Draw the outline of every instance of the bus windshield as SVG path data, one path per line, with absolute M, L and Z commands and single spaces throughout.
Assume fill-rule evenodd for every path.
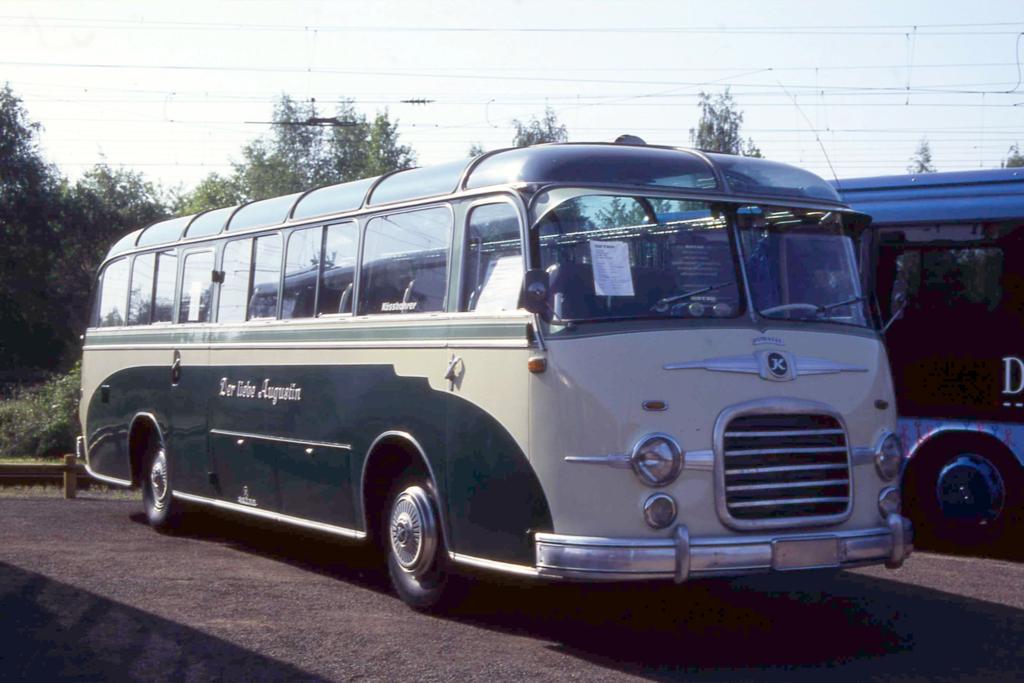
M 732 212 L 703 201 L 616 195 L 584 195 L 563 202 L 544 215 L 536 226 L 541 266 L 550 278 L 549 304 L 553 318 L 562 322 L 650 318 L 737 318 L 745 313 L 739 268 L 746 267 L 755 307 L 762 316 L 781 319 L 809 320 L 866 325 L 852 241 L 834 212 L 747 206 Z M 729 231 L 730 218 L 735 219 L 740 237 L 740 259 Z
M 550 276 L 549 304 L 555 318 L 565 321 L 653 317 L 730 318 L 742 314 L 744 308 L 738 285 L 739 279 L 726 217 L 706 202 L 625 196 L 589 195 L 565 201 L 546 214 L 537 226 L 541 264 Z
M 737 210 L 736 217 L 744 265 L 754 306 L 762 317 L 822 321 L 867 326 L 864 301 L 859 284 L 853 239 L 843 226 L 840 217 L 834 212 L 827 211 L 755 206 L 744 206 Z

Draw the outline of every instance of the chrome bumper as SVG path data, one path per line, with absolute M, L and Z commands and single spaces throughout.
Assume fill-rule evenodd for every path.
M 671 578 L 678 582 L 705 576 L 724 576 L 772 570 L 783 571 L 823 568 L 838 568 L 882 563 L 891 568 L 899 567 L 912 551 L 912 527 L 909 520 L 893 513 L 882 528 L 828 533 L 780 534 L 749 536 L 690 538 L 686 525 L 679 525 L 671 538 L 653 539 L 614 539 L 539 533 L 535 536 L 536 564 L 540 576 L 594 580 L 633 580 Z

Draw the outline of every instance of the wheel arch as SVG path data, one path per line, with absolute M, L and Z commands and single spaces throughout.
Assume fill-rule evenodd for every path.
M 127 450 L 129 457 L 129 465 L 132 487 L 141 486 L 142 476 L 143 458 L 153 438 L 166 447 L 166 442 L 163 431 L 158 420 L 154 414 L 147 412 L 139 412 L 134 415 L 130 421 L 127 437 Z
M 1020 466 L 1024 474 L 1024 466 L 1018 453 L 989 429 L 979 428 L 965 428 L 961 426 L 948 425 L 936 428 L 922 435 L 908 448 L 901 479 L 903 487 L 911 479 L 911 475 L 919 468 L 923 466 L 922 461 L 930 461 L 940 453 L 943 445 L 960 443 L 977 444 L 979 448 L 990 449 L 1002 453 Z
M 373 521 L 386 503 L 387 490 L 382 490 L 380 484 L 394 481 L 394 477 L 414 466 L 419 466 L 429 480 L 437 497 L 438 514 L 443 538 L 451 539 L 445 502 L 442 498 L 440 482 L 423 447 L 413 435 L 404 431 L 388 430 L 374 438 L 367 450 L 362 466 L 359 482 L 359 504 L 363 526 L 368 538 L 374 539 L 378 531 Z

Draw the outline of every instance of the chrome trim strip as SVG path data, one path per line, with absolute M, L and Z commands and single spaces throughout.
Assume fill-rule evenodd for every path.
M 756 449 L 737 449 L 725 451 L 726 456 L 760 455 L 767 454 L 806 453 L 824 453 L 847 452 L 847 447 L 798 447 L 794 448 L 778 448 Z
M 794 376 L 810 375 L 833 374 L 845 372 L 855 372 L 857 373 L 870 371 L 866 367 L 837 362 L 826 359 L 811 357 L 795 357 L 795 362 Z
M 736 469 L 729 470 L 734 474 L 745 474 L 768 473 L 792 471 L 810 471 L 823 470 L 846 469 L 847 466 L 843 464 L 814 464 L 812 465 L 774 466 L 770 467 L 759 467 Z
M 727 491 L 748 491 L 778 489 L 807 488 L 817 486 L 844 485 L 848 484 L 847 480 L 841 479 L 828 479 L 824 480 L 818 480 L 775 483 L 734 485 L 725 487 Z
M 470 348 L 493 348 L 497 349 L 510 348 L 531 348 L 526 340 L 448 340 L 426 341 L 333 342 L 232 342 L 173 344 L 133 344 L 87 345 L 82 350 L 94 351 L 117 350 L 142 350 L 207 349 L 218 350 L 239 348 L 246 349 L 334 349 L 419 348 L 443 348 L 447 347 Z
M 714 467 L 714 452 L 710 450 L 687 451 L 684 463 L 684 470 L 705 471 L 713 471 Z
M 767 437 L 813 436 L 830 435 L 842 435 L 843 431 L 839 429 L 820 429 L 818 430 L 795 430 L 761 431 L 726 432 L 724 436 L 741 438 L 746 437 L 752 437 L 756 438 Z
M 714 372 L 727 372 L 751 374 L 760 374 L 759 364 L 753 355 L 747 356 L 738 356 L 715 358 L 698 361 L 683 362 L 663 365 L 663 369 L 668 370 L 702 369 Z
M 85 469 L 90 476 L 104 483 L 127 487 L 131 487 L 133 482 L 96 473 L 90 466 L 87 461 L 85 464 Z
M 662 369 L 669 370 L 702 369 L 714 372 L 726 372 L 762 375 L 761 366 L 756 355 L 745 355 L 703 359 L 705 360 L 675 363 L 664 365 Z M 868 372 L 868 368 L 833 361 L 826 359 L 814 357 L 793 357 L 793 379 L 802 376 L 829 374 L 835 374 L 845 372 Z
M 807 497 L 805 498 L 779 499 L 769 499 L 753 501 L 745 501 L 728 504 L 728 508 L 745 508 L 775 506 L 781 506 L 810 503 L 821 503 L 844 502 L 848 500 L 846 497 Z
M 351 444 L 342 443 L 326 442 L 296 439 L 251 433 L 226 430 L 213 428 L 209 430 L 210 434 L 246 439 L 284 443 L 291 444 L 314 447 L 320 447 L 352 451 Z
M 172 491 L 173 496 L 188 502 L 206 505 L 235 512 L 242 513 L 273 521 L 323 532 L 355 540 L 362 540 L 366 538 L 366 532 L 327 524 L 258 508 L 254 508 L 229 502 L 176 491 Z
M 849 431 L 842 415 L 825 403 L 809 400 L 782 398 L 753 399 L 728 407 L 720 412 L 715 422 L 713 434 L 713 447 L 715 454 L 715 501 L 718 514 L 723 523 L 734 529 L 745 531 L 799 526 L 803 527 L 832 525 L 846 520 L 852 515 L 855 496 L 855 486 L 849 442 Z M 724 443 L 726 429 L 733 419 L 747 415 L 801 414 L 808 413 L 828 415 L 835 420 L 845 435 L 847 456 L 844 464 L 822 464 L 732 469 L 729 473 L 736 474 L 845 469 L 848 477 L 848 495 L 846 509 L 837 514 L 757 519 L 735 519 L 729 510 L 725 480 L 725 466 Z
M 858 466 L 868 464 L 873 464 L 875 455 L 875 449 L 870 447 L 854 447 L 851 451 L 851 464 L 854 466 Z
M 453 562 L 481 569 L 534 578 L 539 578 L 539 572 L 537 568 L 524 565 L 521 565 L 461 554 L 453 552 L 448 552 L 449 557 Z
M 631 465 L 631 458 L 630 454 L 610 454 L 606 455 L 582 456 L 565 456 L 563 461 L 572 463 L 593 464 L 599 464 L 621 469 L 630 469 Z
M 608 454 L 606 455 L 582 456 L 564 456 L 563 461 L 572 463 L 604 465 L 619 469 L 631 469 L 631 454 Z M 714 453 L 710 450 L 696 450 L 694 451 L 685 451 L 683 470 L 712 471 L 714 464 Z

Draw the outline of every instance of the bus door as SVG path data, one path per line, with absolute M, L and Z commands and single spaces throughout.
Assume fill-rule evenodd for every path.
M 446 420 L 448 505 L 453 547 L 471 548 L 474 554 L 510 561 L 523 561 L 532 549 L 518 546 L 525 538 L 506 538 L 492 532 L 498 528 L 532 528 L 531 503 L 522 499 L 523 490 L 535 490 L 534 474 L 525 459 L 528 416 L 529 373 L 528 320 L 521 316 L 511 317 L 507 314 L 516 310 L 524 272 L 519 217 L 512 203 L 491 201 L 469 209 L 462 248 L 462 283 L 453 283 L 451 296 L 456 297 L 465 316 L 461 321 L 486 332 L 494 341 L 484 345 L 460 333 L 448 343 L 445 366 L 448 394 Z

